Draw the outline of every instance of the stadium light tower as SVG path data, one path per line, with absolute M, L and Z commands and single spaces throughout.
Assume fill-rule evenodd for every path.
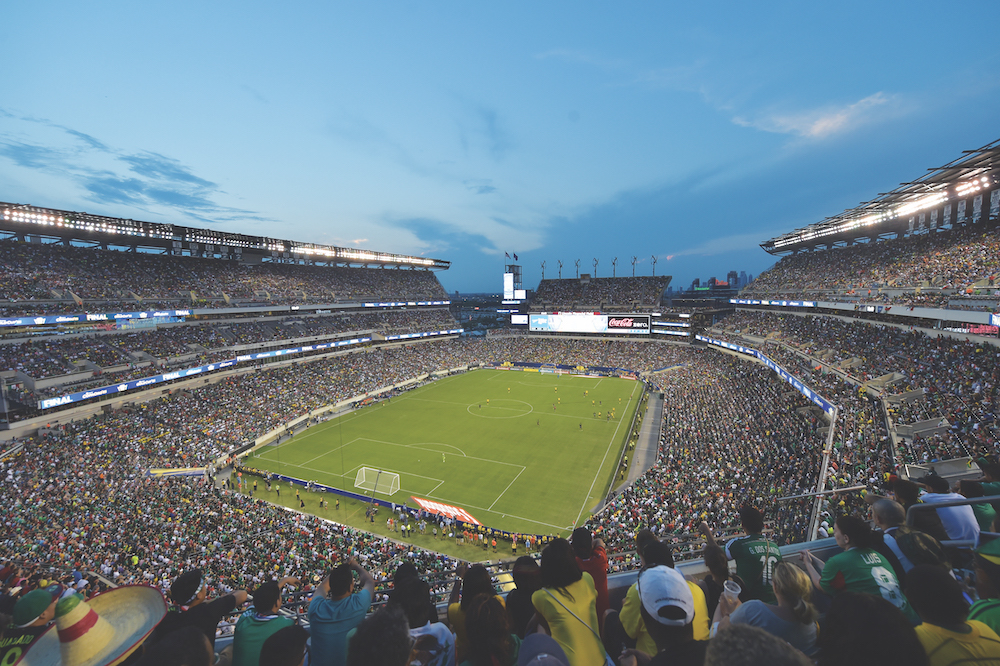
M 636 256 L 632 256 L 631 262 L 632 266 L 632 271 L 633 275 L 631 276 L 635 277 L 635 266 L 637 262 L 637 258 Z
M 575 259 L 576 273 L 576 277 L 579 278 L 579 269 L 580 261 L 578 258 L 576 261 Z
M 558 276 L 560 280 L 561 278 L 561 272 L 563 265 L 563 261 L 561 260 L 557 260 L 558 264 Z
M 652 267 L 652 274 L 655 278 L 655 269 L 657 261 L 657 259 L 656 255 L 652 255 L 651 257 Z
M 599 263 L 599 259 L 594 257 L 593 261 L 594 271 L 594 275 L 592 275 L 596 278 L 597 276 L 598 278 L 597 269 Z
M 616 276 L 616 265 L 618 261 L 618 257 L 615 257 L 612 262 L 613 272 L 613 278 L 617 277 Z
M 544 272 L 546 264 L 546 262 L 542 260 L 541 265 L 541 279 L 544 280 Z

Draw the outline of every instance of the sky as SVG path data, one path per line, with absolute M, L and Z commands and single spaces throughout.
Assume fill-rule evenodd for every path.
M 941 2 L 547 2 L 543 3 L 377 2 L 60 2 L 41 1 L 0 4 L 4 38 L 0 75 L 0 201 L 450 260 L 438 277 L 449 292 L 499 291 L 506 253 L 517 254 L 529 290 L 543 277 L 574 277 L 577 271 L 608 277 L 636 274 L 672 275 L 675 289 L 734 270 L 757 274 L 775 262 L 759 243 L 855 206 L 1000 137 L 1000 51 L 993 36 L 1000 21 L 997 0 Z

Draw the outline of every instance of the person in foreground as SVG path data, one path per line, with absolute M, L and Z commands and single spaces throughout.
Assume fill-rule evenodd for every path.
M 751 600 L 741 605 L 738 599 L 732 602 L 726 595 L 721 595 L 716 617 L 721 631 L 729 626 L 743 624 L 758 627 L 784 640 L 810 657 L 816 653 L 817 620 L 818 612 L 811 603 L 812 585 L 809 576 L 796 566 L 788 562 L 781 562 L 775 567 L 772 581 L 773 591 L 778 603 L 774 605 L 758 600 Z
M 317 589 L 310 602 L 308 615 L 310 623 L 312 661 L 317 664 L 340 666 L 345 663 L 347 654 L 347 633 L 361 623 L 371 605 L 374 591 L 374 578 L 352 557 L 348 562 L 332 569 Z M 354 571 L 358 573 L 361 590 L 355 593 Z
M 928 565 L 915 566 L 908 574 L 906 594 L 924 623 L 916 627 L 916 634 L 928 655 L 931 666 L 950 666 L 954 664 L 1000 664 L 1000 637 L 984 623 L 967 619 L 968 606 L 959 583 L 945 569 Z
M 569 661 L 569 666 L 587 666 L 604 663 L 606 653 L 600 639 L 596 611 L 596 600 L 597 594 L 592 577 L 579 569 L 571 545 L 566 539 L 556 538 L 542 551 L 541 568 L 542 588 L 532 595 L 532 603 L 536 610 L 536 619 L 558 643 L 565 653 Z
M 706 651 L 709 641 L 694 640 L 692 624 L 695 616 L 694 599 L 688 584 L 679 572 L 664 566 L 655 566 L 640 573 L 637 584 L 641 605 L 640 612 L 648 632 L 655 642 L 657 652 L 654 656 L 635 649 L 625 650 L 619 660 L 620 666 L 700 666 L 704 663 Z

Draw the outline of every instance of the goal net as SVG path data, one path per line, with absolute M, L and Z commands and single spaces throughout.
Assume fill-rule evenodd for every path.
M 399 491 L 400 487 L 400 479 L 399 474 L 368 467 L 361 467 L 356 474 L 355 487 L 368 491 L 372 491 L 386 495 L 392 495 Z

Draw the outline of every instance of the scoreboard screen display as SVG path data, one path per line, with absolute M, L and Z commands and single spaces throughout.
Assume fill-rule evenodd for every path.
M 605 314 L 566 312 L 533 314 L 529 315 L 529 330 L 541 332 L 615 334 L 629 334 L 648 335 L 650 331 L 650 315 L 620 314 Z

